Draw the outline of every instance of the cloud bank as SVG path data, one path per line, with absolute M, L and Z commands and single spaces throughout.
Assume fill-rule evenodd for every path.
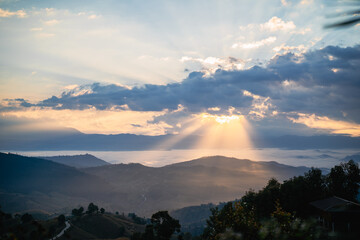
M 330 133 L 346 134 L 355 136 L 359 135 L 360 111 L 360 99 L 357 95 L 360 91 L 360 46 L 341 48 L 343 47 L 329 46 L 322 49 L 299 54 L 287 53 L 275 56 L 265 67 L 256 66 L 246 69 L 239 69 L 233 68 L 228 70 L 218 69 L 213 74 L 207 75 L 201 72 L 192 72 L 182 82 L 163 85 L 149 84 L 139 87 L 131 88 L 115 84 L 103 85 L 96 83 L 88 85 L 70 87 L 59 96 L 54 96 L 34 104 L 30 103 L 23 99 L 7 100 L 3 102 L 1 112 L 7 112 L 22 109 L 31 108 L 60 110 L 78 110 L 95 109 L 101 111 L 109 110 L 147 112 L 164 112 L 161 114 L 178 115 L 186 110 L 186 114 L 195 114 L 204 112 L 229 113 L 229 109 L 234 109 L 243 115 L 255 120 L 266 118 L 283 116 L 294 123 L 303 124 L 311 128 L 328 129 Z M 355 129 L 356 133 L 352 133 L 351 129 Z M 318 127 L 320 122 L 324 127 Z M 167 119 L 160 119 L 165 123 Z

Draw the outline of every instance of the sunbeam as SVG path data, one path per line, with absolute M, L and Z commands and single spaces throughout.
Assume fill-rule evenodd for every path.
M 249 137 L 249 135 L 251 132 L 251 127 L 249 123 L 243 115 L 212 115 L 207 113 L 199 114 L 199 119 L 203 124 L 203 131 L 201 134 L 202 136 L 200 140 L 197 145 L 197 148 L 214 149 L 233 149 L 250 148 L 253 146 Z

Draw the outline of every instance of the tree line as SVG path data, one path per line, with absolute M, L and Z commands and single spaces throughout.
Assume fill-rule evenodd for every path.
M 329 174 L 323 175 L 320 169 L 313 168 L 302 176 L 294 177 L 281 183 L 274 179 L 270 179 L 267 185 L 261 190 L 257 192 L 250 190 L 238 201 L 228 203 L 221 209 L 215 208 L 211 209 L 211 215 L 207 221 L 207 225 L 201 239 L 217 240 L 215 239 L 241 239 L 245 240 L 272 239 L 327 239 L 328 233 L 325 229 L 321 228 L 312 217 L 313 211 L 310 202 L 326 198 L 334 195 L 351 201 L 357 202 L 359 193 L 360 175 L 359 166 L 351 160 L 347 163 L 342 163 L 332 168 Z

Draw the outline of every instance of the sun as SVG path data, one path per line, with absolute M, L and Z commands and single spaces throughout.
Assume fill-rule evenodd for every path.
M 222 124 L 229 124 L 230 122 L 240 120 L 242 118 L 244 118 L 244 116 L 240 115 L 213 115 L 206 113 L 202 113 L 201 116 L 204 120 L 210 120 L 208 119 L 215 120 L 217 123 Z

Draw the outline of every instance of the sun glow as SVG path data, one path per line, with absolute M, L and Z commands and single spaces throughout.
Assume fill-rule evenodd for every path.
M 202 130 L 200 134 L 202 135 L 197 147 L 199 148 L 218 149 L 237 149 L 253 147 L 251 141 L 248 134 L 252 131 L 249 123 L 243 115 L 238 115 L 234 114 L 228 115 L 215 115 L 204 113 L 199 115 L 199 119 L 202 124 Z
M 230 123 L 232 121 L 238 120 L 242 118 L 245 118 L 241 115 L 229 115 L 231 116 L 224 115 L 216 116 L 218 115 L 205 114 L 201 114 L 201 116 L 204 120 L 208 119 L 212 119 L 216 121 L 217 123 L 221 124 Z

